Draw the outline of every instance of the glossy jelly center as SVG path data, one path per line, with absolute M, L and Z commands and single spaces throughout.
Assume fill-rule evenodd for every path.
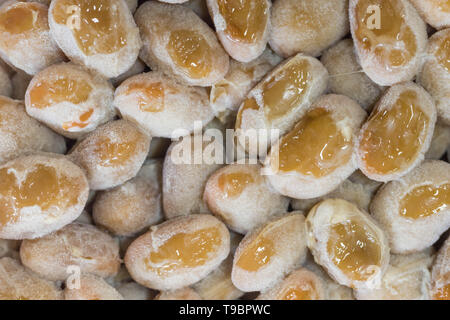
M 450 205 L 450 184 L 444 184 L 439 186 L 427 185 L 416 187 L 405 195 L 400 202 L 400 215 L 407 218 L 417 219 L 427 217 L 448 209 Z
M 364 50 L 369 51 L 377 57 L 378 61 L 386 66 L 386 69 L 402 66 L 408 63 L 416 53 L 416 40 L 409 26 L 406 25 L 405 19 L 404 8 L 399 0 L 361 0 L 357 2 L 355 15 L 357 22 L 355 33 L 356 38 Z M 377 10 L 373 8 L 379 8 L 380 15 L 376 15 Z
M 260 40 L 265 29 L 269 11 L 268 10 L 266 0 L 218 0 L 219 11 L 226 22 L 226 26 L 225 33 L 231 40 L 248 43 L 253 43 Z
M 190 78 L 197 79 L 207 77 L 211 71 L 213 52 L 211 48 L 203 36 L 196 31 L 186 30 L 175 30 L 170 33 L 169 41 L 166 48 L 173 62 L 187 74 Z
M 277 171 L 277 161 L 273 161 L 279 156 L 279 170 L 283 172 L 297 171 L 302 174 L 319 178 L 329 174 L 345 163 L 349 161 L 352 153 L 352 140 L 351 136 L 346 136 L 336 124 L 332 117 L 330 112 L 322 108 L 317 108 L 308 112 L 295 126 L 292 131 L 282 138 L 279 149 L 279 155 L 271 155 L 272 159 L 272 167 L 274 171 Z
M 390 109 L 377 109 L 372 113 L 362 134 L 360 145 L 360 150 L 362 153 L 362 157 L 368 171 L 373 173 L 384 174 L 395 172 L 409 165 L 416 157 L 420 150 L 429 121 L 428 116 L 422 112 L 418 105 L 417 94 L 413 91 L 406 91 L 401 93 L 398 99 Z
M 124 26 L 122 22 L 124 18 L 120 12 L 123 6 L 119 6 L 117 1 L 113 0 L 59 0 L 55 5 L 53 11 L 53 16 L 57 24 L 65 24 L 71 31 L 79 47 L 85 55 L 89 56 L 97 54 L 111 54 L 117 52 L 127 44 L 127 35 Z
M 138 82 L 134 82 L 129 85 L 127 90 L 127 94 L 134 94 L 137 99 L 137 103 L 140 110 L 146 112 L 160 112 L 164 110 L 164 90 L 163 86 L 161 82 L 150 83 Z
M 334 265 L 340 269 L 346 276 L 354 280 L 361 281 L 366 281 L 376 272 L 380 265 L 381 255 L 379 244 L 375 234 L 367 227 L 362 223 L 352 220 L 334 224 L 331 228 L 327 245 L 327 250 Z
M 210 227 L 190 233 L 178 233 L 172 236 L 146 258 L 145 263 L 149 269 L 156 270 L 159 275 L 164 276 L 169 274 L 174 271 L 185 268 L 193 268 L 205 265 L 220 245 L 222 241 L 220 230 L 215 227 Z
M 254 182 L 253 176 L 250 174 L 242 172 L 237 172 L 233 173 L 225 173 L 220 175 L 218 179 L 218 184 L 219 188 L 223 194 L 223 198 L 234 198 L 239 196 L 244 190 L 248 185 Z
M 52 207 L 57 207 L 61 210 L 72 206 L 76 204 L 78 200 L 77 189 L 66 176 L 59 177 L 55 168 L 41 164 L 37 164 L 26 176 L 24 180 L 19 182 L 12 170 L 8 168 L 0 169 L 0 227 L 17 220 L 21 209 L 26 207 L 39 206 L 43 212 Z

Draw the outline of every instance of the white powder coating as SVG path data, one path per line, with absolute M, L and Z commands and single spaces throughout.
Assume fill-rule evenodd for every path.
M 450 126 L 450 70 L 440 63 L 439 60 L 444 59 L 444 63 L 448 64 L 448 57 L 450 54 L 446 46 L 446 42 L 450 41 L 450 29 L 445 29 L 436 33 L 431 37 L 429 38 L 427 51 L 421 71 L 417 78 L 417 82 L 425 88 L 430 93 L 434 100 L 437 108 L 439 120 Z M 441 53 L 441 57 L 437 57 L 437 52 L 441 47 L 445 47 L 447 51 Z
M 308 0 L 277 0 L 273 5 L 271 15 L 271 31 L 269 42 L 272 49 L 278 54 L 284 57 L 288 57 L 300 52 L 314 56 L 319 56 L 321 52 L 339 40 L 347 34 L 349 30 L 348 13 L 348 1 L 344 0 L 316 0 L 312 1 Z
M 157 180 L 158 177 L 153 177 L 153 164 L 148 165 L 144 165 L 138 173 L 136 177 L 117 187 L 99 193 L 93 205 L 93 218 L 96 224 L 105 228 L 116 235 L 126 236 L 130 236 L 161 221 L 162 219 L 161 192 L 160 181 Z
M 191 160 L 193 160 L 196 154 L 201 154 L 209 144 L 205 142 L 197 147 L 194 143 L 194 138 L 189 139 L 183 139 L 178 142 L 173 142 L 167 151 L 163 166 L 163 205 L 165 217 L 169 219 L 178 216 L 188 215 L 198 213 L 211 213 L 203 199 L 203 195 L 206 183 L 211 174 L 223 166 L 219 163 L 214 163 L 210 164 L 203 162 L 199 164 L 183 163 L 177 163 L 173 161 L 172 156 L 178 154 L 179 150 L 186 150 L 191 151 Z
M 34 21 L 34 25 L 32 29 L 25 32 L 15 33 L 10 33 L 4 30 L 0 31 L 0 56 L 4 61 L 25 72 L 31 75 L 35 74 L 41 70 L 55 63 L 63 61 L 65 57 L 50 34 L 48 26 L 48 9 L 46 5 L 35 3 L 28 3 L 12 0 L 6 2 L 0 6 L 0 14 L 4 13 L 15 8 L 29 8 L 36 12 L 36 17 Z
M 63 295 L 61 289 L 53 282 L 40 278 L 38 275 L 22 266 L 19 261 L 14 259 L 5 257 L 5 258 L 0 259 L 0 298 L 3 300 L 25 300 L 63 300 Z
M 173 76 L 179 80 L 189 85 L 200 86 L 210 86 L 223 78 L 229 70 L 229 58 L 217 39 L 216 35 L 210 27 L 188 7 L 162 3 L 154 1 L 147 1 L 140 6 L 136 12 L 135 17 L 136 22 L 140 29 L 143 45 L 140 55 L 141 59 L 154 70 L 158 70 Z M 184 30 L 194 32 L 205 40 L 211 49 L 209 55 L 200 57 L 203 61 L 208 60 L 209 73 L 199 78 L 191 77 L 188 71 L 177 65 L 168 52 L 167 47 L 172 31 L 183 31 Z
M 149 289 L 135 282 L 126 282 L 128 283 L 123 283 L 116 286 L 116 290 L 121 294 L 125 301 L 126 300 L 152 300 L 154 296 L 153 292 Z
M 284 172 L 273 167 L 278 154 L 281 141 L 272 147 L 270 154 L 266 159 L 265 165 L 268 175 L 268 179 L 275 190 L 286 196 L 297 199 L 309 199 L 323 196 L 335 189 L 353 173 L 358 168 L 356 160 L 356 145 L 357 135 L 362 124 L 366 117 L 366 113 L 356 102 L 345 96 L 339 95 L 325 95 L 320 98 L 311 106 L 311 110 L 315 108 L 322 108 L 328 111 L 336 124 L 337 128 L 350 143 L 351 153 L 349 159 L 327 175 L 320 177 L 316 177 L 312 175 L 306 175 L 296 171 Z M 315 143 L 311 140 L 310 143 Z
M 429 1 L 419 0 L 409 0 L 417 10 L 422 18 L 429 24 L 434 28 L 438 30 L 450 27 L 450 13 L 448 1 L 444 0 L 433 0 Z
M 415 168 L 424 160 L 425 154 L 429 148 L 432 140 L 437 118 L 437 111 L 434 103 L 429 93 L 419 86 L 412 82 L 404 82 L 390 87 L 383 95 L 377 103 L 373 110 L 371 115 L 386 110 L 390 110 L 397 106 L 396 101 L 403 92 L 412 91 L 416 93 L 418 102 L 414 105 L 419 108 L 428 118 L 428 122 L 424 131 L 420 135 L 418 139 L 420 143 L 416 156 L 407 163 L 404 164 L 394 172 L 390 173 L 382 174 L 370 171 L 367 167 L 363 158 L 365 153 L 359 146 L 364 136 L 366 130 L 368 130 L 370 122 L 366 121 L 363 125 L 359 134 L 357 145 L 357 160 L 359 169 L 368 177 L 373 180 L 384 182 L 395 180 L 400 178 Z M 405 132 L 403 138 L 409 133 Z M 416 134 L 416 132 L 412 132 L 409 134 Z
M 135 62 L 128 70 L 116 77 L 111 79 L 111 83 L 115 86 L 113 87 L 118 87 L 121 83 L 131 77 L 139 74 L 144 72 L 146 66 L 144 62 L 138 58 Z
M 32 117 L 38 120 L 62 135 L 74 139 L 79 138 L 94 130 L 96 127 L 113 119 L 115 112 L 112 106 L 113 98 L 113 87 L 106 79 L 96 73 L 92 73 L 80 66 L 70 63 L 62 63 L 50 66 L 34 76 L 29 85 L 25 94 L 25 102 L 27 113 Z M 83 93 L 76 92 L 71 91 L 63 93 L 67 99 L 60 102 L 52 96 L 52 92 L 56 91 L 59 95 L 59 91 L 52 87 L 52 83 L 58 80 L 64 80 L 68 83 L 73 83 L 72 87 L 79 88 L 84 83 L 88 85 L 91 89 L 86 100 L 79 103 L 74 103 L 69 100 L 74 98 L 73 95 L 82 95 Z M 42 107 L 39 106 L 40 101 L 33 100 L 33 91 L 37 87 L 49 85 L 49 89 L 45 93 L 43 99 L 47 99 L 50 103 Z M 89 115 L 88 119 L 83 119 L 87 113 Z
M 408 255 L 391 255 L 390 262 L 386 272 L 383 277 L 380 288 L 363 288 L 355 290 L 355 295 L 358 300 L 429 300 L 430 278 L 430 269 L 433 259 L 433 250 L 427 250 L 425 251 Z
M 71 288 L 67 285 L 64 291 L 64 296 L 65 300 L 124 300 L 123 296 L 113 287 L 110 285 L 103 279 L 95 275 L 89 274 L 83 274 L 80 278 L 80 288 Z
M 291 204 L 294 210 L 301 210 L 307 212 L 320 201 L 331 198 L 338 198 L 346 200 L 356 205 L 360 208 L 366 211 L 369 211 L 369 205 L 375 193 L 382 183 L 371 180 L 364 176 L 360 171 L 355 171 L 348 179 L 344 181 L 334 190 L 324 196 L 310 199 L 292 199 Z
M 318 97 L 324 93 L 327 88 L 328 78 L 328 73 L 324 66 L 316 59 L 302 54 L 298 54 L 290 59 L 285 60 L 265 76 L 263 80 L 252 89 L 247 96 L 247 99 L 254 98 L 259 108 L 257 110 L 249 108 L 242 110 L 245 102 L 241 104 L 238 114 L 239 127 L 241 130 L 237 132 L 238 141 L 243 147 L 248 149 L 248 145 L 244 140 L 248 131 L 259 130 L 266 131 L 269 138 L 268 147 L 271 143 L 270 138 L 270 129 L 276 129 L 280 130 L 280 136 L 285 134 L 304 114 L 306 110 Z M 269 107 L 264 104 L 262 94 L 265 86 L 271 81 L 280 79 L 286 69 L 301 63 L 308 63 L 308 78 L 306 86 L 302 93 L 302 97 L 299 102 L 284 113 L 275 119 L 267 119 L 265 109 Z M 259 153 L 263 155 L 266 150 L 260 148 Z
M 329 82 L 329 88 L 331 93 L 346 95 L 356 101 L 367 111 L 369 111 L 382 93 L 383 88 L 375 83 L 363 72 L 355 54 L 353 42 L 351 39 L 346 39 L 339 42 L 324 52 L 321 58 L 321 61 L 327 69 L 330 75 Z
M 72 61 L 78 64 L 86 66 L 87 68 L 95 71 L 107 78 L 113 78 L 118 76 L 127 71 L 135 62 L 139 54 L 141 43 L 139 32 L 130 10 L 124 0 L 111 0 L 110 6 L 118 16 L 114 19 L 118 19 L 117 23 L 121 23 L 121 31 L 125 33 L 124 38 L 126 38 L 126 44 L 117 51 L 110 53 L 98 53 L 90 55 L 86 55 L 79 46 L 74 33 L 66 24 L 58 24 L 55 20 L 53 13 L 56 6 L 60 4 L 64 0 L 56 0 L 51 2 L 49 10 L 49 21 L 50 31 L 52 36 L 66 55 Z M 81 11 L 81 19 L 83 19 L 83 14 Z
M 200 214 L 195 215 L 173 218 L 159 225 L 152 227 L 151 230 L 138 238 L 129 246 L 125 256 L 125 264 L 130 274 L 135 281 L 149 288 L 160 290 L 172 290 L 179 289 L 192 284 L 206 277 L 211 271 L 215 270 L 228 255 L 230 251 L 230 235 L 228 230 L 225 225 L 212 215 Z M 163 275 L 159 275 L 156 269 L 149 268 L 145 261 L 152 251 L 154 252 L 167 241 L 174 236 L 181 233 L 186 234 L 193 233 L 206 228 L 216 228 L 219 232 L 219 243 L 212 251 L 208 253 L 208 257 L 203 264 L 193 267 L 182 267 L 175 269 L 168 273 Z M 157 268 L 156 264 L 153 268 Z
M 373 217 L 378 221 L 385 231 L 389 239 L 391 250 L 393 253 L 400 254 L 410 253 L 420 251 L 430 246 L 438 240 L 440 236 L 450 227 L 450 209 L 448 206 L 442 210 L 429 216 L 416 219 L 412 219 L 400 215 L 401 199 L 408 193 L 417 187 L 428 185 L 437 186 L 450 183 L 450 164 L 443 161 L 434 161 L 430 160 L 424 162 L 411 172 L 396 181 L 392 181 L 386 184 L 378 191 L 371 204 L 370 211 Z
M 224 78 L 216 83 L 211 87 L 210 98 L 211 107 L 214 111 L 215 116 L 219 118 L 224 123 L 229 117 L 233 117 L 249 92 L 263 77 L 279 63 L 282 59 L 271 51 L 270 49 L 266 49 L 259 57 L 252 61 L 247 63 L 238 62 L 234 60 L 230 60 L 230 69 Z
M 306 221 L 307 239 L 308 247 L 311 251 L 317 264 L 321 265 L 334 280 L 340 284 L 354 288 L 376 288 L 380 286 L 381 280 L 389 264 L 389 246 L 387 238 L 384 232 L 378 225 L 376 221 L 367 213 L 358 208 L 353 204 L 341 199 L 327 199 L 318 204 L 308 213 Z M 356 222 L 371 231 L 380 250 L 380 260 L 379 265 L 373 266 L 373 273 L 366 281 L 355 280 L 346 275 L 339 267 L 335 265 L 329 252 L 327 247 L 330 235 L 331 229 L 333 225 L 356 219 Z
M 239 233 L 244 234 L 270 219 L 271 216 L 287 210 L 290 200 L 271 189 L 265 176 L 261 175 L 261 168 L 260 164 L 252 165 L 231 164 L 218 170 L 208 179 L 205 189 L 204 198 L 210 209 L 216 216 L 223 220 L 230 229 Z M 227 196 L 226 191 L 221 189 L 220 178 L 229 174 L 246 175 L 243 181 L 236 182 L 239 186 L 243 188 L 242 192 L 236 196 Z M 249 181 L 244 185 L 241 184 L 245 181 Z
M 116 120 L 99 127 L 94 131 L 90 133 L 81 141 L 77 143 L 69 155 L 69 158 L 82 167 L 86 172 L 91 190 L 103 190 L 117 186 L 136 176 L 146 158 L 151 140 L 151 137 L 143 133 L 130 122 L 123 120 Z M 123 155 L 120 146 L 124 148 Z
M 383 61 L 376 55 L 374 50 L 368 51 L 364 49 L 362 43 L 358 41 L 355 32 L 361 23 L 357 21 L 355 9 L 357 4 L 360 0 L 350 0 L 349 5 L 350 27 L 357 55 L 361 65 L 364 71 L 369 78 L 376 83 L 382 86 L 391 86 L 399 82 L 412 80 L 418 72 L 426 49 L 427 39 L 426 25 L 417 12 L 408 0 L 395 0 L 402 7 L 402 16 L 405 22 L 403 23 L 402 28 L 409 27 L 414 37 L 416 44 L 416 49 L 410 61 L 400 66 L 394 67 L 390 67 L 387 63 Z M 382 46 L 386 49 L 391 50 L 394 48 L 404 48 L 405 44 L 401 41 L 395 41 L 395 45 L 391 45 L 386 43 L 376 44 Z
M 450 237 L 447 237 L 444 243 L 439 250 L 436 256 L 432 270 L 431 277 L 432 283 L 431 288 L 432 286 L 432 294 L 436 294 L 438 290 L 443 289 L 444 286 L 450 285 Z
M 69 266 L 78 266 L 81 272 L 91 273 L 103 277 L 109 277 L 114 275 L 118 272 L 120 264 L 119 247 L 118 242 L 108 234 L 91 225 L 79 223 L 72 223 L 57 231 L 38 239 L 23 241 L 20 250 L 20 256 L 23 264 L 44 278 L 51 280 L 64 280 L 72 274 L 67 272 Z
M 167 76 L 159 72 L 152 71 L 129 78 L 120 85 L 115 92 L 114 105 L 123 118 L 135 123 L 145 131 L 155 137 L 172 138 L 177 132 L 186 131 L 189 135 L 194 129 L 194 123 L 198 121 L 205 125 L 213 119 L 214 115 L 210 106 L 207 89 L 199 87 L 192 87 L 186 86 Z M 140 89 L 133 89 L 133 86 L 140 86 Z
M 239 289 L 246 292 L 259 291 L 263 291 L 273 286 L 289 273 L 300 266 L 305 260 L 307 252 L 305 229 L 305 220 L 304 215 L 300 212 L 293 212 L 288 214 L 281 213 L 263 225 L 249 232 L 240 243 L 235 252 L 231 277 L 234 285 Z M 267 258 L 267 262 L 255 271 L 249 271 L 240 267 L 239 262 L 240 257 L 248 250 L 254 250 L 251 246 L 262 237 L 267 238 L 273 245 L 273 254 Z
M 66 185 L 62 185 L 61 190 L 58 195 L 58 203 L 44 210 L 40 208 L 40 203 L 36 203 L 22 208 L 16 208 L 15 216 L 16 218 L 0 227 L 0 238 L 7 239 L 32 239 L 41 237 L 47 234 L 60 229 L 75 220 L 82 212 L 87 200 L 89 190 L 86 177 L 82 169 L 70 161 L 64 156 L 55 154 L 45 153 L 37 153 L 32 155 L 22 156 L 17 158 L 2 165 L 0 169 L 6 169 L 9 173 L 13 173 L 16 178 L 16 188 L 27 178 L 28 174 L 34 170 L 38 166 L 43 166 L 55 169 L 58 180 L 63 179 L 67 180 Z M 70 204 L 65 200 L 70 196 L 76 198 L 76 203 Z M 35 181 L 36 188 L 41 183 L 45 184 L 45 181 Z M 0 194 L 0 198 L 3 201 L 10 198 Z M 8 185 L 5 191 L 11 191 L 14 186 Z
M 249 62 L 259 57 L 265 49 L 268 41 L 270 29 L 270 17 L 271 1 L 267 0 L 247 0 L 241 1 L 241 5 L 247 5 L 244 3 L 248 1 L 248 5 L 252 7 L 251 11 L 258 12 L 259 10 L 252 6 L 266 6 L 265 15 L 262 22 L 258 21 L 259 17 L 252 17 L 254 21 L 247 17 L 247 23 L 257 24 L 258 32 L 262 31 L 260 36 L 258 33 L 256 40 L 250 41 L 242 41 L 240 38 L 236 39 L 226 32 L 228 22 L 233 26 L 233 21 L 227 21 L 227 17 L 221 15 L 219 8 L 218 0 L 206 0 L 209 11 L 214 23 L 219 40 L 229 55 L 234 59 L 241 62 Z M 241 32 L 247 33 L 247 30 Z M 255 27 L 254 25 L 250 27 Z
M 15 100 L 0 96 L 0 164 L 18 157 L 31 152 L 38 151 L 57 153 L 65 153 L 66 149 L 66 143 L 63 137 L 60 136 L 29 116 L 25 111 L 25 107 L 21 101 Z

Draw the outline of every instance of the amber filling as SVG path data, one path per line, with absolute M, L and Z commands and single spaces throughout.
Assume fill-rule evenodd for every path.
M 317 108 L 308 112 L 296 125 L 292 131 L 282 138 L 279 149 L 279 155 L 273 154 L 271 156 L 272 169 L 276 172 L 279 167 L 280 171 L 285 172 L 296 171 L 304 175 L 310 175 L 319 178 L 329 174 L 345 163 L 349 161 L 352 151 L 352 138 L 345 136 L 332 117 L 330 112 L 322 108 Z M 279 158 L 278 168 L 276 158 Z
M 104 0 L 58 0 L 53 9 L 53 16 L 57 24 L 64 24 L 70 28 L 79 47 L 85 55 L 89 56 L 97 54 L 109 54 L 114 53 L 124 47 L 127 43 L 125 27 L 122 23 L 123 17 L 120 12 L 122 7 L 118 5 L 118 1 Z
M 355 15 L 357 23 L 355 34 L 358 41 L 363 49 L 372 53 L 378 58 L 378 60 L 388 68 L 393 67 L 398 67 L 407 64 L 413 57 L 417 51 L 415 37 L 409 26 L 406 25 L 403 4 L 398 0 L 361 0 L 357 2 Z M 373 10 L 369 10 L 369 6 L 375 6 L 380 9 L 380 21 L 376 21 L 376 15 Z
M 254 182 L 253 176 L 250 174 L 242 172 L 238 172 L 234 173 L 225 173 L 220 175 L 218 179 L 218 184 L 219 188 L 223 194 L 223 198 L 234 198 L 239 196 L 244 190 L 248 185 Z
M 137 99 L 137 103 L 140 110 L 146 112 L 160 112 L 164 110 L 164 90 L 163 86 L 161 82 L 149 83 L 139 82 L 135 82 L 128 85 L 127 94 L 135 94 Z
M 170 33 L 169 41 L 166 48 L 173 62 L 187 74 L 190 78 L 197 79 L 207 77 L 211 71 L 212 65 L 212 58 L 214 53 L 204 37 L 196 31 L 186 30 L 177 30 Z
M 253 43 L 261 39 L 263 33 L 265 28 L 268 14 L 268 8 L 265 0 L 218 0 L 219 11 L 226 22 L 226 27 L 225 32 L 231 40 L 249 43 Z
M 78 200 L 77 186 L 74 186 L 72 181 L 65 176 L 59 177 L 55 168 L 41 164 L 37 164 L 27 175 L 24 181 L 19 182 L 12 170 L 8 168 L 0 169 L 0 227 L 4 226 L 9 223 L 17 221 L 21 209 L 26 207 L 39 206 L 43 212 L 52 207 L 57 207 L 62 210 L 76 204 Z
M 249 272 L 255 272 L 270 263 L 270 262 L 277 252 L 277 247 L 275 241 L 279 239 L 279 234 L 284 233 L 286 234 L 295 232 L 295 223 L 288 225 L 281 220 L 269 224 L 262 229 L 256 237 L 255 239 L 250 242 L 243 248 L 239 257 L 236 262 L 236 266 Z
M 274 245 L 271 239 L 262 235 L 260 235 L 246 248 L 240 256 L 237 262 L 237 266 L 247 271 L 252 272 L 257 271 L 264 266 L 269 263 L 272 257 L 275 253 Z
M 7 32 L 11 34 L 20 34 L 31 30 L 35 30 L 42 27 L 38 22 L 38 17 L 39 15 L 43 16 L 47 15 L 46 10 L 33 3 L 20 3 L 17 5 L 13 6 L 0 14 L 0 30 Z
M 444 286 L 436 290 L 436 291 L 433 296 L 434 300 L 450 300 L 450 284 L 448 284 Z
M 208 227 L 210 228 L 201 229 L 192 233 L 179 233 L 172 236 L 148 256 L 144 261 L 148 269 L 156 271 L 161 276 L 166 276 L 172 272 L 185 268 L 193 268 L 205 265 L 218 248 L 222 242 L 222 237 L 219 229 L 215 227 Z
M 340 269 L 346 276 L 353 280 L 360 281 L 366 281 L 376 272 L 378 267 L 380 267 L 381 255 L 379 244 L 375 233 L 362 223 L 354 220 L 349 220 L 344 222 L 338 223 L 331 227 L 329 237 L 327 244 L 327 250 L 334 265 Z
M 400 202 L 400 215 L 408 218 L 417 219 L 427 217 L 438 213 L 449 208 L 450 204 L 450 184 L 443 184 L 445 185 L 438 186 L 428 185 L 417 187 L 412 190 L 403 197 Z
M 360 150 L 368 172 L 381 174 L 386 174 L 395 172 L 402 169 L 413 161 L 419 153 L 429 121 L 428 116 L 421 111 L 417 98 L 417 94 L 413 91 L 405 91 L 399 97 L 393 106 L 389 110 L 385 109 L 378 109 L 373 112 L 362 135 L 360 146 Z
M 280 300 L 315 300 L 316 296 L 316 291 L 314 283 L 311 281 L 302 281 L 302 283 L 297 285 L 292 285 L 285 289 L 280 295 Z
M 262 91 L 262 95 L 264 104 L 264 111 L 266 118 L 270 121 L 283 117 L 302 102 L 310 81 L 311 81 L 310 68 L 309 61 L 301 60 L 296 62 L 290 62 L 277 73 L 264 83 Z
M 31 88 L 30 93 L 30 103 L 33 108 L 43 109 L 65 101 L 75 104 L 79 104 L 88 100 L 90 94 L 92 90 L 92 86 L 87 81 L 81 80 L 75 80 L 63 77 L 50 81 L 41 81 Z
M 106 167 L 118 166 L 122 165 L 127 162 L 130 158 L 134 156 L 136 152 L 138 136 L 136 135 L 134 139 L 130 139 L 130 141 L 124 142 L 113 142 L 110 138 L 106 137 L 100 140 L 96 143 L 94 152 L 97 154 L 100 160 L 99 165 Z
M 439 64 L 443 67 L 449 72 L 450 72 L 450 36 L 447 36 L 440 40 L 439 46 L 435 54 L 438 60 Z

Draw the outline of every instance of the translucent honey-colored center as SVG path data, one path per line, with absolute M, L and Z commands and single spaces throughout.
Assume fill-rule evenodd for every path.
M 315 300 L 315 288 L 314 284 L 310 281 L 306 281 L 299 285 L 295 286 L 291 286 L 284 290 L 280 296 L 280 300 Z
M 337 168 L 349 161 L 352 151 L 352 138 L 344 135 L 333 119 L 330 112 L 322 108 L 317 108 L 308 112 L 296 125 L 292 131 L 282 138 L 279 149 L 279 154 L 271 154 L 271 160 L 272 168 L 275 172 L 278 169 L 283 172 L 287 172 L 296 171 L 304 175 L 312 176 L 319 178 L 329 174 Z M 277 156 L 279 160 L 277 169 Z
M 174 235 L 161 245 L 156 251 L 152 251 L 145 261 L 147 268 L 154 270 L 161 276 L 167 275 L 174 271 L 185 268 L 193 268 L 205 265 L 220 245 L 222 241 L 220 230 L 216 227 L 210 227 L 190 233 L 178 233 Z
M 438 60 L 439 64 L 443 67 L 449 72 L 450 72 L 450 36 L 448 35 L 447 35 L 439 42 L 439 46 L 435 54 Z
M 420 150 L 429 121 L 428 116 L 422 112 L 418 105 L 417 94 L 413 91 L 405 91 L 399 97 L 393 106 L 388 110 L 374 110 L 368 121 L 367 126 L 362 134 L 362 138 L 360 144 L 360 150 L 367 169 L 370 172 L 381 174 L 386 174 L 398 171 L 413 161 Z
M 403 197 L 400 202 L 400 215 L 408 218 L 417 219 L 427 217 L 448 209 L 450 206 L 450 184 L 443 184 L 445 185 L 438 186 L 428 185 L 417 187 L 412 190 Z
M 89 120 L 93 114 L 94 110 L 92 108 L 87 111 L 81 114 L 78 121 L 72 121 L 64 122 L 62 126 L 63 129 L 69 131 L 74 128 L 80 128 L 80 129 L 84 128 L 89 125 Z
M 308 87 L 311 76 L 309 71 L 310 67 L 309 62 L 304 60 L 294 62 L 290 62 L 277 73 L 264 83 L 262 91 L 262 95 L 264 104 L 264 111 L 266 118 L 270 121 L 277 119 L 286 115 L 303 101 L 304 95 Z
M 129 141 L 123 142 L 113 142 L 110 138 L 106 137 L 100 140 L 96 143 L 94 152 L 97 154 L 100 160 L 99 165 L 106 167 L 118 166 L 122 165 L 127 162 L 130 158 L 134 156 L 137 148 L 137 135 L 134 139 L 129 139 Z
M 269 263 L 272 257 L 275 253 L 275 248 L 273 242 L 270 238 L 263 235 L 259 235 L 243 252 L 240 256 L 237 262 L 237 266 L 247 271 L 251 272 L 255 272 L 264 266 Z
M 148 112 L 160 112 L 164 110 L 164 90 L 163 86 L 161 82 L 150 83 L 138 82 L 134 82 L 129 85 L 127 90 L 127 94 L 135 94 L 137 99 L 137 103 L 141 111 Z
M 34 108 L 43 109 L 62 102 L 69 102 L 75 104 L 79 104 L 87 101 L 92 90 L 92 86 L 85 80 L 76 80 L 65 77 L 61 77 L 55 80 L 44 80 L 39 82 L 31 88 L 29 96 L 31 105 Z
M 417 47 L 415 38 L 409 26 L 406 25 L 405 18 L 405 9 L 399 0 L 359 0 L 356 6 L 355 13 L 357 24 L 355 32 L 356 38 L 364 50 L 368 51 L 374 54 L 382 64 L 386 65 L 386 68 L 397 67 L 407 64 L 416 53 Z M 379 8 L 380 15 L 378 20 L 377 11 L 373 8 Z
M 218 0 L 219 11 L 226 21 L 226 27 L 225 32 L 231 40 L 249 43 L 253 43 L 257 41 L 261 38 L 265 28 L 268 14 L 268 8 L 265 0 Z
M 58 177 L 57 173 L 55 168 L 41 164 L 38 164 L 29 172 L 24 180 L 19 182 L 14 173 L 7 168 L 0 169 L 0 227 L 17 220 L 20 210 L 27 207 L 38 206 L 44 211 L 52 207 L 56 207 L 63 209 L 74 205 L 78 202 L 77 186 L 73 186 L 70 180 L 66 177 Z
M 381 256 L 381 250 L 377 239 L 374 233 L 370 229 L 360 222 L 352 220 L 335 224 L 331 228 L 327 245 L 327 250 L 333 263 L 337 267 L 348 277 L 354 280 L 361 281 L 366 281 L 375 273 L 380 266 Z
M 122 22 L 124 18 L 120 12 L 122 8 L 116 0 L 58 0 L 53 9 L 53 16 L 57 24 L 65 24 L 71 31 L 79 47 L 85 55 L 89 56 L 97 54 L 109 54 L 117 52 L 127 44 L 126 28 Z
M 433 296 L 433 299 L 436 300 L 450 300 L 450 284 L 446 284 L 448 285 L 443 286 L 436 290 Z
M 207 77 L 211 71 L 212 65 L 212 58 L 214 53 L 204 37 L 196 31 L 186 30 L 177 30 L 170 33 L 169 41 L 166 48 L 173 62 L 187 74 L 190 78 L 197 79 Z
M 224 198 L 234 198 L 239 196 L 248 185 L 254 182 L 253 176 L 250 174 L 242 172 L 236 172 L 234 173 L 225 173 L 220 175 L 218 179 L 218 184 L 219 188 L 222 192 Z
M 38 29 L 40 25 L 37 21 L 39 15 L 46 15 L 47 13 L 45 9 L 31 3 L 25 4 L 20 3 L 4 11 L 0 14 L 0 30 L 7 32 L 11 34 L 20 34 L 32 30 Z

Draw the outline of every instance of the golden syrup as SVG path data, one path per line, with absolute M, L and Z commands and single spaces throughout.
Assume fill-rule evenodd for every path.
M 265 0 L 218 0 L 219 12 L 226 22 L 226 26 L 225 33 L 230 40 L 247 43 L 253 43 L 262 38 L 268 17 L 269 11 Z
M 292 131 L 282 138 L 279 149 L 279 155 L 272 155 L 272 168 L 276 173 L 277 169 L 283 172 L 287 172 L 296 171 L 302 174 L 319 178 L 331 173 L 337 168 L 349 161 L 352 153 L 352 141 L 351 137 L 345 137 L 334 121 L 330 112 L 322 108 L 315 108 L 307 113 L 295 126 Z M 276 169 L 276 162 L 273 158 L 279 156 L 279 167 Z
M 244 190 L 248 185 L 254 183 L 253 175 L 247 173 L 241 172 L 236 172 L 234 173 L 224 173 L 219 176 L 218 180 L 218 184 L 219 188 L 223 194 L 223 198 L 235 198 L 239 196 Z
M 117 52 L 127 44 L 126 32 L 122 22 L 123 17 L 120 12 L 121 7 L 116 0 L 57 0 L 53 10 L 53 16 L 56 23 L 65 25 L 70 28 L 75 39 L 79 47 L 85 55 L 89 56 L 97 54 L 111 54 Z
M 414 91 L 404 91 L 399 97 L 390 110 L 383 109 L 383 110 L 378 109 L 373 111 L 362 134 L 362 138 L 359 146 L 367 171 L 372 173 L 387 174 L 395 172 L 402 169 L 414 160 L 418 154 L 429 122 L 428 116 L 422 112 L 419 106 L 417 95 Z
M 128 86 L 126 95 L 135 94 L 137 98 L 137 103 L 141 111 L 148 112 L 160 112 L 164 110 L 164 88 L 161 82 L 148 83 L 140 82 L 134 82 L 129 85 Z
M 147 267 L 151 270 L 155 270 L 161 276 L 166 276 L 175 271 L 186 268 L 193 268 L 205 265 L 215 252 L 222 242 L 220 230 L 216 227 L 210 227 L 190 233 L 178 233 L 172 236 L 148 256 L 144 261 Z
M 427 185 L 416 187 L 405 195 L 400 201 L 400 215 L 407 218 L 417 219 L 426 217 L 437 214 L 442 211 L 448 209 L 450 205 L 450 184 L 445 184 L 439 186 Z

